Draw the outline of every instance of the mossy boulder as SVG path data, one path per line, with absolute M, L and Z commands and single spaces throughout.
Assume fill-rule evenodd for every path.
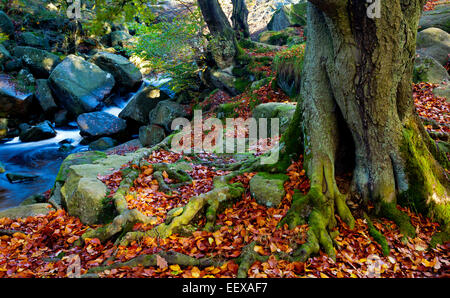
M 48 47 L 48 42 L 42 37 L 32 32 L 24 32 L 22 33 L 16 37 L 16 40 L 20 45 L 33 47 L 40 48 L 44 49 Z
M 89 148 L 90 150 L 94 150 L 103 151 L 113 147 L 117 145 L 117 141 L 112 138 L 108 137 L 102 137 L 97 140 L 94 141 L 89 144 Z
M 282 174 L 277 174 L 259 173 L 250 180 L 250 191 L 252 196 L 259 204 L 264 205 L 268 207 L 275 207 L 279 206 L 286 193 L 284 188 L 284 184 L 287 180 L 289 176 Z
M 415 83 L 426 82 L 435 84 L 439 84 L 443 82 L 449 82 L 450 78 L 446 69 L 438 62 L 434 58 L 426 56 L 421 55 L 415 59 L 414 68 L 414 72 L 413 79 Z
M 264 103 L 257 106 L 253 109 L 252 113 L 252 117 L 259 123 L 259 119 L 266 118 L 267 120 L 267 136 L 271 136 L 271 120 L 269 119 L 275 118 L 279 118 L 279 131 L 280 135 L 284 133 L 287 129 L 291 120 L 293 119 L 296 108 L 296 105 L 292 103 L 280 103 L 273 102 L 269 103 Z
M 135 94 L 125 108 L 120 112 L 119 117 L 126 120 L 130 122 L 136 123 L 139 125 L 145 125 L 149 123 L 149 115 L 150 111 L 154 109 L 159 102 L 169 98 L 167 94 L 163 92 L 159 89 L 151 86 L 149 86 L 142 89 Z
M 9 208 L 4 210 L 0 211 L 0 218 L 4 218 L 6 217 L 11 219 L 26 218 L 32 216 L 45 215 L 54 210 L 49 203 L 40 203 L 38 204 L 34 204 L 28 205 Z
M 56 182 L 65 182 L 69 171 L 69 169 L 72 165 L 89 164 L 99 159 L 105 158 L 106 154 L 102 152 L 94 151 L 87 151 L 85 152 L 81 152 L 72 154 L 66 157 L 66 158 L 61 165 L 58 173 L 56 177 Z
M 286 5 L 277 10 L 272 17 L 267 26 L 268 29 L 274 31 L 280 31 L 288 27 L 293 26 L 302 26 L 306 25 L 306 13 L 307 1 L 302 0 L 298 2 L 300 3 Z
M 90 59 L 89 61 L 95 64 L 105 71 L 113 75 L 118 85 L 127 88 L 132 88 L 142 81 L 142 75 L 138 68 L 126 58 L 122 56 L 106 52 L 99 52 Z
M 435 6 L 433 10 L 425 11 L 423 12 L 419 22 L 419 31 L 421 31 L 432 27 L 441 29 L 450 34 L 450 5 L 446 4 L 442 4 L 444 5 L 439 5 Z
M 442 65 L 446 64 L 448 60 L 448 56 L 450 52 L 450 34 L 438 28 L 429 28 L 422 31 L 417 34 L 417 53 L 434 58 L 437 61 Z
M 139 132 L 139 139 L 142 145 L 142 146 L 149 147 L 153 146 L 161 142 L 165 137 L 165 133 L 164 128 L 158 125 L 152 124 L 150 125 L 140 127 Z
M 24 65 L 26 65 L 35 76 L 42 78 L 47 78 L 51 72 L 56 66 L 60 61 L 59 56 L 44 50 L 32 47 L 26 46 L 18 46 L 13 49 L 13 55 L 16 57 L 21 59 Z
M 188 115 L 187 110 L 186 112 L 186 107 L 170 100 L 165 100 L 159 102 L 154 109 L 150 111 L 149 116 L 149 123 L 152 124 L 158 125 L 166 129 L 166 131 L 171 131 L 171 124 L 174 119 L 181 117 L 187 117 Z

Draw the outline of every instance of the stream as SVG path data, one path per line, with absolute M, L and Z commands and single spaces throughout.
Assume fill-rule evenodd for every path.
M 0 143 L 0 161 L 6 169 L 5 173 L 0 173 L 0 210 L 18 205 L 31 195 L 43 193 L 53 187 L 55 178 L 62 162 L 69 154 L 88 150 L 88 146 L 79 144 L 82 139 L 76 122 L 72 122 L 66 127 L 59 127 L 55 130 L 58 134 L 53 138 L 40 141 L 23 143 L 17 137 L 4 143 Z M 104 107 L 102 111 L 117 116 L 125 107 L 135 93 L 131 93 L 126 96 L 114 98 L 114 105 Z M 8 179 L 6 175 L 8 173 L 31 175 L 37 176 L 34 180 L 12 183 Z M 171 79 L 163 78 L 153 78 L 149 79 L 144 79 L 141 89 L 149 85 L 157 87 L 169 81 Z M 73 146 L 72 150 L 61 150 L 61 140 Z M 161 87 L 159 88 L 171 94 L 171 90 Z

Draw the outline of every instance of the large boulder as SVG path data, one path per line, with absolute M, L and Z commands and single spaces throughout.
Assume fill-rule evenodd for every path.
M 8 36 L 10 36 L 14 34 L 14 25 L 8 15 L 2 11 L 0 11 L 0 33 L 2 33 Z
M 41 203 L 37 204 L 27 205 L 15 207 L 10 208 L 0 211 L 0 218 L 4 218 L 6 217 L 11 219 L 26 218 L 32 216 L 45 215 L 54 210 L 50 204 L 46 203 Z
M 29 114 L 30 107 L 32 106 L 33 97 L 33 93 L 22 89 L 14 79 L 8 75 L 0 74 L 0 117 L 7 118 L 23 117 Z
M 117 137 L 121 137 L 127 128 L 126 121 L 115 116 L 104 112 L 93 112 L 89 113 L 82 114 L 77 117 L 77 123 L 80 129 L 80 134 L 87 137 L 89 139 L 97 139 L 104 136 Z
M 96 65 L 86 61 L 82 58 L 74 55 L 69 55 L 54 69 L 49 78 L 49 84 L 57 98 L 68 111 L 75 115 L 93 111 L 99 108 L 102 104 L 106 96 L 109 95 L 115 83 L 114 77 L 111 74 L 104 71 Z
M 55 102 L 55 101 L 51 92 L 51 90 L 46 79 L 40 79 L 36 80 L 36 89 L 35 96 L 38 101 L 44 112 L 48 114 L 53 112 L 59 108 Z
M 267 26 L 268 30 L 275 31 L 280 31 L 287 28 L 291 26 L 302 26 L 306 25 L 306 8 L 307 4 L 306 1 L 300 1 L 299 3 L 286 5 L 282 7 L 275 12 Z
M 13 55 L 18 58 L 21 58 L 22 62 L 29 68 L 32 73 L 38 77 L 47 78 L 51 72 L 60 61 L 60 57 L 56 55 L 44 50 L 32 47 L 24 46 L 18 46 L 13 49 Z
M 419 22 L 419 30 L 424 30 L 432 27 L 436 28 L 440 28 L 450 34 L 450 5 L 445 4 L 443 5 L 439 5 L 435 6 L 433 10 L 425 11 L 423 12 Z
M 125 108 L 120 112 L 119 117 L 128 121 L 134 122 L 140 125 L 145 125 L 149 123 L 149 112 L 156 107 L 157 103 L 161 101 L 170 98 L 165 93 L 154 87 L 150 86 L 144 88 L 135 94 Z
M 138 68 L 126 58 L 122 56 L 106 52 L 100 52 L 93 56 L 90 61 L 98 66 L 105 71 L 113 75 L 118 85 L 124 87 L 128 88 L 132 88 L 142 81 L 142 75 Z
M 155 145 L 161 142 L 165 137 L 165 133 L 164 129 L 160 126 L 152 124 L 153 125 L 142 126 L 139 130 L 139 139 L 142 146 L 150 147 Z
M 101 42 L 105 45 L 109 47 L 114 47 L 119 46 L 121 47 L 126 45 L 133 41 L 133 38 L 128 32 L 124 31 L 114 31 L 103 36 L 101 40 Z
M 257 106 L 253 109 L 252 113 L 252 117 L 256 119 L 257 123 L 259 123 L 259 119 L 263 118 L 267 118 L 267 137 L 271 136 L 271 118 L 279 118 L 279 131 L 280 135 L 284 133 L 288 127 L 290 122 L 294 115 L 296 109 L 296 105 L 291 103 L 282 103 L 272 102 L 270 103 L 264 103 Z
M 417 53 L 431 57 L 432 57 L 442 65 L 446 64 L 449 58 L 450 48 L 450 34 L 438 28 L 429 28 L 422 31 L 417 34 Z
M 31 127 L 21 134 L 19 138 L 23 142 L 31 142 L 43 140 L 55 137 L 56 136 L 56 132 L 49 121 L 45 121 L 40 123 L 36 125 Z
M 137 152 L 122 156 L 118 155 L 111 155 L 88 164 L 72 165 L 68 167 L 67 174 L 64 184 L 60 189 L 62 205 L 66 206 L 67 210 L 70 215 L 79 217 L 82 222 L 86 224 L 93 224 L 102 223 L 109 209 L 105 207 L 105 199 L 108 193 L 106 185 L 99 180 L 98 177 L 110 174 L 115 171 L 120 169 L 124 165 L 134 159 L 143 157 L 143 155 Z
M 171 124 L 174 119 L 181 117 L 186 117 L 189 115 L 186 110 L 186 107 L 170 100 L 165 100 L 158 103 L 156 107 L 150 111 L 149 116 L 149 120 L 150 124 L 155 124 L 165 128 L 167 131 L 171 131 Z
M 264 205 L 268 207 L 275 207 L 279 206 L 286 193 L 284 187 L 284 183 L 288 180 L 288 176 L 283 174 L 275 174 L 259 173 L 250 180 L 250 191 L 251 195 L 259 204 Z
M 443 82 L 448 82 L 450 79 L 449 75 L 446 69 L 440 64 L 434 58 L 420 55 L 421 56 L 416 57 L 414 65 L 414 75 L 413 79 L 415 83 L 426 82 L 435 84 L 439 84 Z

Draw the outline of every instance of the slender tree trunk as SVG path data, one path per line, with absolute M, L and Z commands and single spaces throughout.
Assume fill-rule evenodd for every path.
M 245 38 L 249 38 L 250 36 L 249 28 L 248 23 L 248 13 L 249 13 L 245 3 L 245 0 L 232 0 L 233 8 L 232 14 L 231 18 L 233 27 L 234 30 L 239 33 L 238 36 L 240 39 L 241 35 Z
M 197 0 L 205 21 L 207 25 L 212 37 L 209 43 L 209 48 L 214 60 L 219 68 L 223 69 L 228 67 L 234 65 L 236 57 L 239 55 L 239 49 L 234 31 L 231 26 L 218 1 L 219 0 Z
M 297 140 L 304 143 L 300 145 L 286 141 L 286 152 L 292 152 L 299 148 L 304 150 L 305 166 L 311 181 L 311 190 L 306 199 L 307 204 L 312 208 L 308 218 L 312 233 L 310 240 L 300 253 L 306 255 L 314 251 L 315 246 L 310 244 L 319 242 L 328 254 L 334 255 L 330 238 L 326 232 L 335 225 L 334 210 L 351 226 L 354 221 L 345 203 L 345 197 L 338 189 L 335 178 L 336 165 L 344 163 L 352 166 L 353 176 L 349 195 L 359 198 L 364 203 L 371 201 L 375 204 L 377 212 L 395 221 L 404 235 L 413 236 L 415 232 L 407 216 L 396 209 L 397 198 L 402 198 L 443 223 L 447 233 L 450 225 L 449 182 L 446 172 L 437 160 L 442 161 L 447 167 L 448 161 L 440 156 L 435 144 L 429 137 L 416 114 L 412 97 L 412 71 L 414 62 L 416 38 L 419 19 L 425 0 L 403 0 L 381 1 L 381 18 L 368 18 L 366 1 L 352 0 L 336 0 L 330 1 L 310 0 L 308 7 L 308 41 L 306 49 L 302 78 L 301 97 L 297 113 L 302 115 L 292 122 L 287 134 L 289 139 L 302 126 L 303 135 L 297 135 Z M 293 207 L 285 220 L 293 222 L 305 205 L 305 199 L 293 203 Z M 339 153 L 353 147 L 354 154 L 345 161 Z

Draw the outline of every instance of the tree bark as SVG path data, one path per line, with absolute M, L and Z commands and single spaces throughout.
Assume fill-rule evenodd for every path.
M 368 18 L 366 1 L 352 0 L 337 0 L 329 1 L 311 0 L 308 6 L 307 41 L 298 111 L 302 116 L 293 121 L 287 133 L 291 135 L 301 127 L 304 133 L 296 138 L 304 144 L 286 141 L 285 152 L 292 152 L 298 149 L 304 149 L 304 164 L 311 181 L 311 189 L 306 201 L 312 208 L 308 218 L 313 234 L 311 238 L 316 239 L 329 254 L 333 255 L 329 238 L 325 232 L 335 225 L 334 212 L 338 214 L 351 225 L 353 219 L 345 203 L 345 197 L 338 189 L 335 178 L 336 165 L 343 163 L 350 166 L 353 175 L 350 192 L 346 195 L 359 199 L 364 205 L 370 201 L 374 203 L 378 213 L 395 221 L 405 236 L 413 236 L 415 232 L 407 216 L 396 208 L 397 198 L 413 204 L 418 210 L 425 211 L 443 224 L 448 234 L 449 224 L 449 178 L 438 160 L 448 167 L 448 160 L 440 155 L 435 143 L 430 139 L 416 113 L 412 97 L 412 78 L 418 22 L 424 4 L 423 0 L 405 0 L 381 1 L 381 18 Z M 305 201 L 294 202 L 286 221 L 292 221 Z M 339 153 L 352 148 L 354 154 L 346 161 Z M 301 251 L 304 255 L 310 251 L 307 246 Z
M 245 3 L 245 0 L 232 0 L 233 8 L 232 14 L 231 18 L 233 27 L 234 30 L 239 33 L 238 38 L 242 37 L 241 36 L 245 38 L 249 38 L 250 36 L 249 28 L 248 23 L 248 13 L 249 13 Z
M 222 69 L 232 66 L 235 62 L 235 60 L 239 53 L 239 49 L 234 31 L 231 26 L 218 1 L 219 0 L 197 0 L 205 21 L 207 25 L 212 37 L 209 41 L 209 49 L 217 66 Z

